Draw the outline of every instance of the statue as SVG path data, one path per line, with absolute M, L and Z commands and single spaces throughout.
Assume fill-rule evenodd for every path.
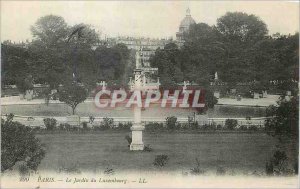
M 218 74 L 219 73 L 215 72 L 215 76 L 214 79 L 217 80 L 218 80 Z

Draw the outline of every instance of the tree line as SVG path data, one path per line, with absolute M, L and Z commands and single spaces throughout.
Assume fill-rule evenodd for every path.
M 207 88 L 217 71 L 220 80 L 226 83 L 229 88 L 233 88 L 239 83 L 248 83 L 251 90 L 267 90 L 274 84 L 276 89 L 296 91 L 298 79 L 299 43 L 299 32 L 292 35 L 280 35 L 275 38 L 268 35 L 267 25 L 257 16 L 239 12 L 230 12 L 217 19 L 216 25 L 210 26 L 204 23 L 193 24 L 184 36 L 185 43 L 179 48 L 176 42 L 167 44 L 163 49 L 157 49 L 154 56 L 150 60 L 152 67 L 158 67 L 158 73 L 162 86 L 175 86 L 186 80 Z M 134 52 L 130 51 L 124 44 L 118 44 L 109 48 L 105 45 L 101 45 L 98 33 L 89 25 L 81 24 L 69 26 L 61 16 L 49 15 L 38 19 L 31 29 L 33 41 L 29 43 L 27 48 L 21 48 L 3 41 L 1 51 L 1 77 L 2 87 L 6 85 L 17 85 L 21 92 L 31 87 L 31 83 L 48 84 L 53 90 L 66 81 L 75 80 L 83 84 L 90 89 L 94 88 L 97 82 L 104 80 L 112 84 L 120 85 L 126 87 L 134 66 Z M 72 35 L 78 28 L 82 28 L 76 34 Z
M 74 80 L 85 85 L 89 89 L 95 88 L 96 82 L 103 80 L 108 81 L 112 84 L 125 85 L 128 81 L 128 75 L 132 73 L 134 56 L 126 46 L 122 44 L 118 44 L 109 48 L 105 45 L 101 45 L 98 33 L 89 25 L 81 24 L 70 26 L 59 16 L 50 15 L 39 18 L 31 28 L 33 39 L 26 48 L 19 47 L 6 41 L 1 44 L 1 64 L 2 68 L 1 72 L 2 86 L 9 85 L 16 85 L 22 93 L 26 89 L 30 89 L 30 84 L 34 83 L 41 84 L 46 84 L 50 86 L 50 89 L 55 89 L 61 84 L 68 81 Z M 82 28 L 75 35 L 74 32 L 79 28 Z
M 158 74 L 162 84 L 166 86 L 175 85 L 185 80 L 196 83 L 206 88 L 214 78 L 214 74 L 217 72 L 219 79 L 227 84 L 229 88 L 234 88 L 239 83 L 247 83 L 252 90 L 268 90 L 272 85 L 276 85 L 275 89 L 292 90 L 297 88 L 298 77 L 299 47 L 299 32 L 292 35 L 281 35 L 274 37 L 268 35 L 267 25 L 257 16 L 239 12 L 230 12 L 217 19 L 216 25 L 210 26 L 204 23 L 198 23 L 191 26 L 189 32 L 185 33 L 184 38 L 185 42 L 181 48 L 174 43 L 166 45 L 164 49 L 158 49 L 155 54 L 151 59 L 151 65 L 158 68 Z

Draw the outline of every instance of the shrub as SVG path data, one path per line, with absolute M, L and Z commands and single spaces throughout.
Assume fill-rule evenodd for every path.
M 151 122 L 149 124 L 148 122 L 145 126 L 145 130 L 149 131 L 153 131 L 162 130 L 164 129 L 163 123 Z
M 174 129 L 176 130 L 180 130 L 178 129 L 182 128 L 182 124 L 178 122 L 176 122 L 175 125 Z
M 298 142 L 299 138 L 299 101 L 298 97 L 294 97 L 289 101 L 287 101 L 283 99 L 277 102 L 279 106 L 272 105 L 267 108 L 266 112 L 266 116 L 268 117 L 265 122 L 265 126 L 266 130 L 270 131 L 274 131 L 275 136 L 279 137 L 286 136 Z
M 225 124 L 225 128 L 229 129 L 230 130 L 234 130 L 237 126 L 238 125 L 238 121 L 234 119 L 226 119 Z
M 214 124 L 207 124 L 203 125 L 199 128 L 203 130 L 208 130 L 212 131 L 216 130 L 216 125 Z
M 60 130 L 64 130 L 65 129 L 64 124 L 59 124 L 58 129 Z
M 198 122 L 194 122 L 190 123 L 191 130 L 192 129 L 196 130 L 199 129 L 199 125 Z
M 42 121 L 44 121 L 44 124 L 47 130 L 54 130 L 56 128 L 57 120 L 53 118 L 46 118 Z
M 226 172 L 225 168 L 221 167 L 218 167 L 216 173 L 218 175 L 225 175 L 226 173 Z
M 273 175 L 275 172 L 277 175 L 288 174 L 291 172 L 291 171 L 287 169 L 287 158 L 288 160 L 286 153 L 283 151 L 278 150 L 274 152 L 273 156 L 270 160 L 266 162 L 266 174 L 269 175 Z
M 71 124 L 65 123 L 64 126 L 64 128 L 68 131 L 72 130 L 73 128 L 73 126 L 69 125 Z
M 196 160 L 196 167 L 192 168 L 191 170 L 191 174 L 197 175 L 202 174 L 205 172 L 204 170 L 200 169 L 200 163 L 197 157 Z
M 205 103 L 206 107 L 211 108 L 213 108 L 215 104 L 216 104 L 218 103 L 218 99 L 214 96 L 213 92 L 209 90 L 206 90 L 205 97 Z
M 67 123 L 63 123 L 59 125 L 59 129 L 62 130 L 67 130 L 68 131 L 72 129 L 72 126 Z
M 83 130 L 88 130 L 89 129 L 87 124 L 89 123 L 85 121 L 83 123 L 82 121 Z
M 222 125 L 218 124 L 216 127 L 217 130 L 222 130 L 223 129 Z
M 19 174 L 22 176 L 24 176 L 28 174 L 30 170 L 27 165 L 22 163 L 18 168 Z
M 113 175 L 115 172 L 113 168 L 106 168 L 104 172 L 105 175 Z
M 239 130 L 245 131 L 248 130 L 247 126 L 243 125 L 242 124 L 239 128 Z
M 130 122 L 126 123 L 119 123 L 117 128 L 120 130 L 130 130 L 131 126 L 132 128 L 132 123 Z
M 2 119 L 1 122 L 1 170 L 2 172 L 13 167 L 17 162 L 21 161 L 25 161 L 26 166 L 30 169 L 36 170 L 41 161 L 45 155 L 45 151 L 42 146 L 39 140 L 35 136 L 31 129 L 31 128 L 25 126 L 20 123 L 11 121 L 13 119 L 7 119 L 6 121 Z M 17 137 L 17 141 L 16 139 L 15 135 Z
M 7 120 L 5 121 L 9 123 L 13 121 L 14 116 L 15 115 L 11 113 L 7 115 L 6 114 L 6 118 Z
M 95 117 L 93 116 L 89 116 L 89 123 L 93 124 L 93 123 L 95 119 Z
M 166 125 L 167 129 L 168 129 L 172 130 L 176 128 L 177 118 L 174 116 L 170 116 L 172 117 L 167 117 L 166 120 Z
M 161 167 L 165 166 L 169 159 L 170 158 L 166 155 L 156 155 L 153 165 L 154 163 L 154 166 Z
M 298 165 L 298 161 L 297 160 L 294 164 L 294 166 L 293 166 L 295 174 L 299 175 L 298 174 L 298 167 L 299 169 Z
M 287 156 L 285 152 L 284 151 L 280 151 L 278 150 L 274 153 L 273 158 L 273 162 L 276 167 L 277 165 L 277 170 L 274 170 L 279 174 L 281 174 L 284 170 L 287 167 L 284 167 L 284 163 L 286 162 L 287 158 Z
M 150 152 L 154 150 L 149 146 L 151 145 L 145 145 L 143 151 Z
M 187 123 L 183 123 L 183 125 L 182 123 L 180 128 L 184 130 L 188 130 L 188 129 L 192 128 L 192 124 Z
M 267 175 L 269 175 L 269 176 L 274 174 L 274 167 L 272 161 L 268 161 L 270 162 L 266 162 L 265 170 Z
M 248 130 L 253 131 L 257 131 L 258 129 L 258 127 L 254 125 L 251 125 L 248 129 Z
M 103 120 L 100 125 L 103 129 L 107 129 L 115 127 L 114 126 L 114 122 L 113 118 L 110 118 L 106 117 L 104 118 L 103 119 Z
M 128 143 L 128 147 L 130 147 L 132 140 L 132 138 L 128 135 L 126 135 L 125 138 L 126 139 Z

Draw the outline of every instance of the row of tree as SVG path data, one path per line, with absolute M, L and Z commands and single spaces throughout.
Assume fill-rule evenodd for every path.
M 203 86 L 207 86 L 214 77 L 216 71 L 220 79 L 231 86 L 235 86 L 238 82 L 251 83 L 256 83 L 252 88 L 266 89 L 270 86 L 270 81 L 276 81 L 279 87 L 286 87 L 286 90 L 291 90 L 291 88 L 297 86 L 298 76 L 299 48 L 299 32 L 293 35 L 273 37 L 268 36 L 268 30 L 266 24 L 256 16 L 238 12 L 228 13 L 217 20 L 217 24 L 212 26 L 202 23 L 195 24 L 191 26 L 189 32 L 184 35 L 185 43 L 180 49 L 175 43 L 166 45 L 165 49 L 158 49 L 151 61 L 151 65 L 158 68 L 162 84 L 167 86 L 171 85 L 175 85 L 185 80 L 191 81 Z
M 110 48 L 99 45 L 99 37 L 95 30 L 93 30 L 91 26 L 83 24 L 72 26 L 67 25 L 62 17 L 51 15 L 40 17 L 31 29 L 32 34 L 34 38 L 32 42 L 30 42 L 26 48 L 22 48 L 7 42 L 1 43 L 2 86 L 16 84 L 21 91 L 30 88 L 29 83 L 49 84 L 51 89 L 55 89 L 65 81 L 75 80 L 82 83 L 90 89 L 95 87 L 96 82 L 103 80 L 118 84 L 123 85 L 128 81 L 128 74 L 132 72 L 132 62 L 134 57 L 130 52 L 125 45 L 118 44 Z

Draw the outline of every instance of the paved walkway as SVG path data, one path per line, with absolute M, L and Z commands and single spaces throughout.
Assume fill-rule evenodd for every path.
M 244 106 L 258 106 L 265 107 L 271 105 L 276 104 L 276 101 L 278 101 L 280 96 L 278 95 L 268 95 L 268 97 L 266 98 L 253 99 L 251 98 L 242 98 L 241 101 L 237 101 L 237 99 L 226 98 L 222 98 L 218 100 L 218 104 L 221 105 L 225 105 Z M 11 97 L 2 97 L 1 100 L 1 105 L 6 105 L 25 104 L 45 104 L 45 100 L 43 99 L 35 99 L 28 101 L 24 99 L 22 101 L 19 96 L 13 96 Z M 57 100 L 50 100 L 50 104 L 60 103 L 64 103 Z M 91 97 L 90 99 L 88 99 L 84 102 L 93 102 L 93 100 Z
M 16 105 L 21 104 L 19 105 L 24 104 L 45 104 L 45 100 L 43 99 L 37 99 L 29 100 L 23 99 L 21 100 L 19 96 L 13 96 L 9 97 L 2 97 L 1 100 L 1 105 Z M 50 99 L 49 104 L 63 104 L 63 102 L 61 102 L 58 100 L 51 100 Z M 86 102 L 93 102 L 93 99 L 88 99 L 86 100 L 84 101 Z
M 218 104 L 221 105 L 227 105 L 244 106 L 258 106 L 265 107 L 276 104 L 276 103 L 279 99 L 280 95 L 268 95 L 268 97 L 266 98 L 253 99 L 251 98 L 242 98 L 241 101 L 237 101 L 237 99 L 225 98 L 218 99 Z

